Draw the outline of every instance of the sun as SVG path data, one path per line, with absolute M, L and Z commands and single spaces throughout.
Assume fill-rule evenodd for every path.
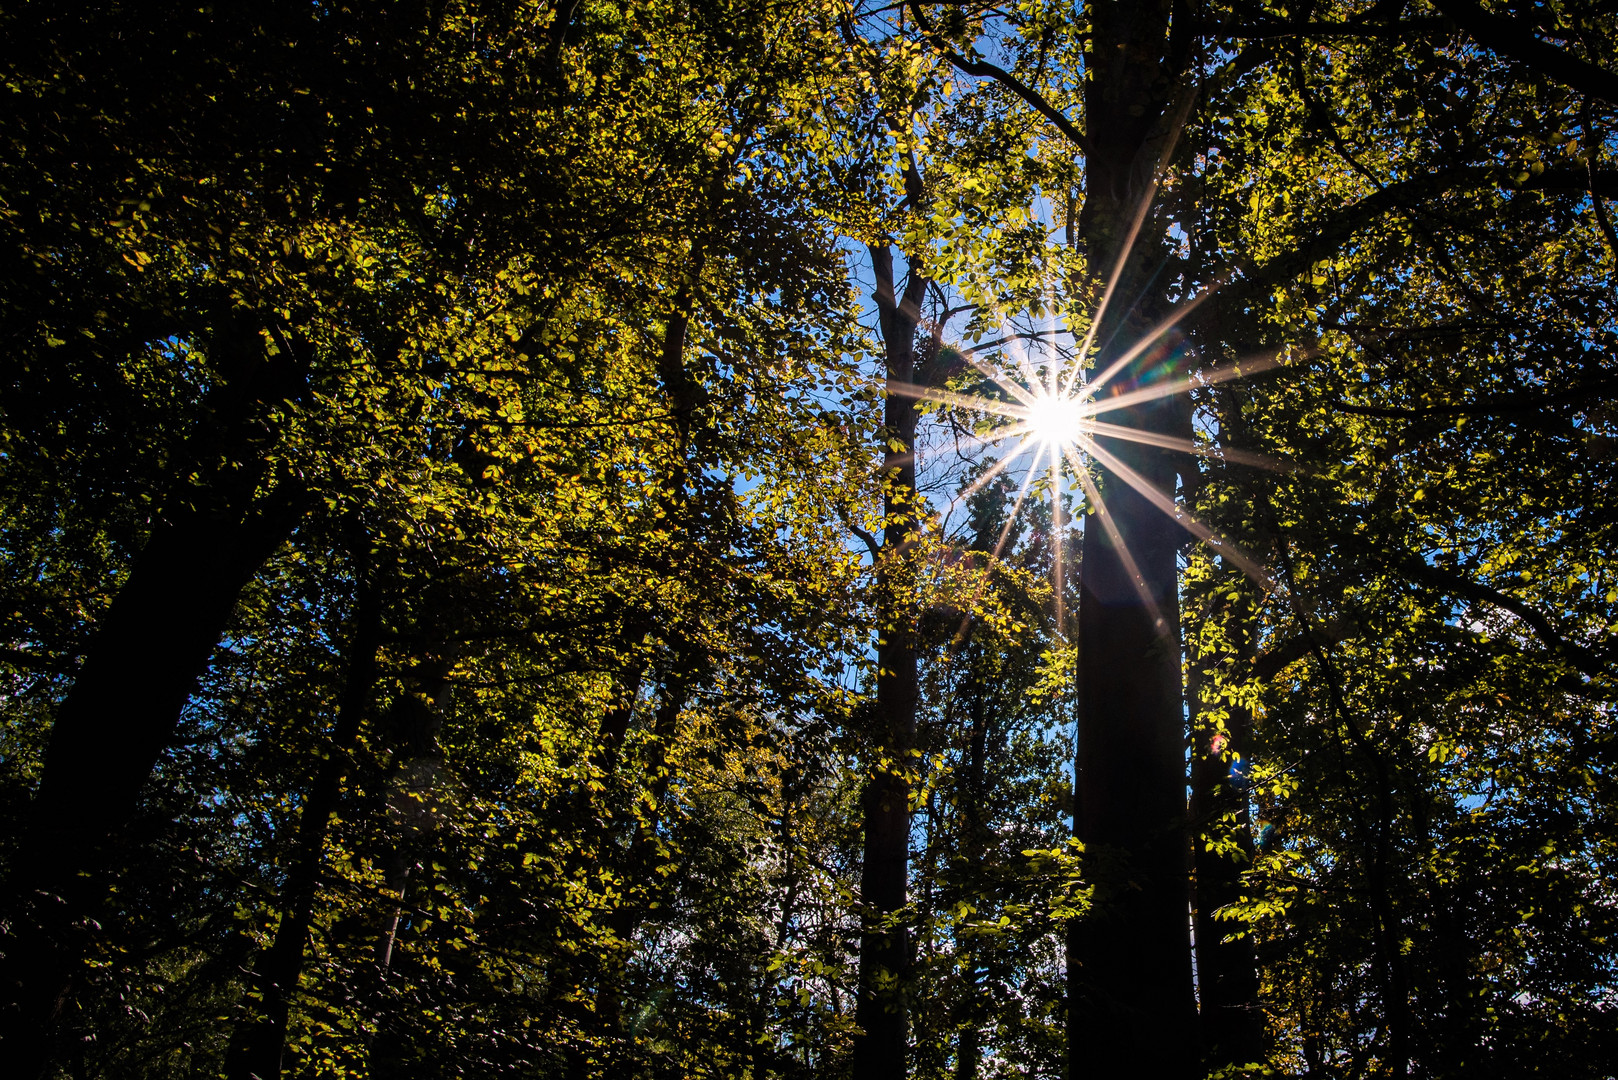
M 1033 398 L 1026 407 L 1028 432 L 1033 438 L 1055 450 L 1076 445 L 1085 439 L 1089 431 L 1088 414 L 1083 402 L 1077 398 L 1056 394 L 1042 394 Z

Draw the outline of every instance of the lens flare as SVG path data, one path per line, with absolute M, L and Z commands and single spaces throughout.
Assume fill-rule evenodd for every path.
M 1057 395 L 1043 395 L 1035 398 L 1027 408 L 1027 422 L 1029 431 L 1037 440 L 1049 446 L 1058 448 L 1075 444 L 1087 434 L 1087 419 L 1081 402 L 1074 398 Z
M 993 553 L 998 558 L 1037 473 L 1048 476 L 1054 537 L 1063 531 L 1063 483 L 1070 478 L 1083 490 L 1087 519 L 1104 529 L 1118 551 L 1145 607 L 1161 630 L 1165 622 L 1105 502 L 1100 484 L 1129 487 L 1268 591 L 1281 594 L 1281 587 L 1257 562 L 1177 503 L 1172 492 L 1158 489 L 1106 447 L 1129 441 L 1215 460 L 1291 472 L 1296 466 L 1250 452 L 1104 420 L 1129 408 L 1267 370 L 1309 352 L 1291 348 L 1177 376 L 1169 340 L 1185 317 L 1235 278 L 1234 271 L 1221 274 L 1087 378 L 1100 330 L 1158 187 L 1155 177 L 1144 195 L 1100 301 L 1082 338 L 1057 323 L 1054 303 L 1046 329 L 1014 333 L 990 342 L 961 348 L 958 354 L 994 388 L 982 395 L 887 380 L 886 392 L 914 397 L 944 407 L 977 414 L 983 421 L 965 442 L 984 448 L 1000 446 L 997 460 L 952 500 L 952 506 L 975 495 L 1019 459 L 1027 458 L 1026 473 Z M 1058 633 L 1063 625 L 1061 547 L 1052 548 Z M 1068 336 L 1080 342 L 1075 351 L 1056 350 L 1052 342 Z M 1103 396 L 1116 377 L 1128 382 Z M 1015 366 L 1005 366 L 1005 351 L 1013 352 Z M 963 640 L 969 615 L 956 638 Z
M 996 420 L 966 441 L 982 447 L 1001 446 L 997 460 L 952 500 L 952 506 L 972 496 L 1020 460 L 1028 470 L 994 553 L 997 557 L 1036 474 L 1048 476 L 1056 532 L 1062 529 L 1061 491 L 1066 480 L 1076 481 L 1083 492 L 1088 515 L 1105 531 L 1119 550 L 1146 609 L 1160 626 L 1165 623 L 1118 531 L 1092 471 L 1092 463 L 1122 486 L 1134 489 L 1176 523 L 1267 590 L 1280 595 L 1281 589 L 1265 568 L 1178 503 L 1170 493 L 1158 489 L 1106 447 L 1112 442 L 1123 441 L 1285 472 L 1295 471 L 1294 465 L 1258 454 L 1109 422 L 1101 417 L 1138 405 L 1266 370 L 1284 362 L 1283 353 L 1251 358 L 1229 366 L 1203 369 L 1192 374 L 1134 386 L 1104 397 L 1097 392 L 1120 366 L 1116 364 L 1096 378 L 1085 379 L 1081 364 L 1071 361 L 1071 370 L 1032 371 L 1026 352 L 1015 372 L 974 360 L 971 365 L 1000 391 L 994 397 L 929 388 L 889 384 L 888 390 Z M 1053 551 L 1058 630 L 1063 625 L 1060 549 Z M 1126 355 L 1140 357 L 1171 323 L 1166 323 Z

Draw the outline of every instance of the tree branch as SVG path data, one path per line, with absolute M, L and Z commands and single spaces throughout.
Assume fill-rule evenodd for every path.
M 1247 271 L 1225 294 L 1226 300 L 1247 297 L 1294 277 L 1341 248 L 1353 235 L 1390 213 L 1413 208 L 1438 195 L 1474 186 L 1495 185 L 1521 191 L 1618 191 L 1618 172 L 1607 170 L 1596 172 L 1572 168 L 1549 169 L 1518 183 L 1512 169 L 1493 165 L 1467 165 L 1438 170 L 1388 185 L 1350 205 L 1322 223 L 1308 225 L 1309 239 L 1302 246 Z
M 969 349 L 961 349 L 962 356 L 971 356 L 992 350 L 1018 340 L 1034 340 L 1059 337 L 1071 333 L 1070 331 L 1037 331 L 1013 334 L 988 342 L 976 345 Z
M 1325 625 L 1290 638 L 1251 660 L 1254 676 L 1261 681 L 1267 681 L 1295 662 L 1314 653 L 1317 648 L 1336 644 L 1360 635 L 1360 626 L 1350 619 L 1333 619 Z
M 927 41 L 956 68 L 972 76 L 991 78 L 1013 92 L 1053 124 L 1083 153 L 1088 156 L 1090 152 L 1090 144 L 1085 135 L 1059 110 L 1052 105 L 1038 92 L 1004 69 L 987 61 L 970 59 L 955 51 L 950 44 L 938 35 L 917 0 L 907 0 L 913 15 L 924 31 Z
M 1326 37 L 1361 37 L 1405 39 L 1413 34 L 1442 28 L 1443 19 L 1426 18 L 1381 24 L 1321 22 L 1276 23 L 1248 25 L 1206 22 L 1196 27 L 1200 32 L 1212 38 L 1223 39 L 1256 40 L 1295 36 Z
M 1604 381 L 1555 393 L 1539 395 L 1519 394 L 1504 395 L 1472 404 L 1440 404 L 1418 408 L 1402 408 L 1356 405 L 1341 401 L 1332 401 L 1332 406 L 1340 411 L 1353 414 L 1388 418 L 1417 420 L 1435 416 L 1464 415 L 1488 416 L 1520 414 L 1539 414 L 1549 405 L 1598 397 L 1618 389 L 1618 381 Z
M 1521 20 L 1499 16 L 1485 10 L 1473 0 L 1432 0 L 1434 6 L 1483 46 L 1500 55 L 1523 63 L 1536 71 L 1585 94 L 1618 104 L 1618 75 L 1548 43 L 1535 34 L 1531 26 Z
M 1528 626 L 1554 652 L 1560 655 L 1587 677 L 1595 679 L 1607 674 L 1606 660 L 1596 653 L 1570 640 L 1555 628 L 1549 618 L 1527 603 L 1469 579 L 1424 562 L 1402 564 L 1401 569 L 1411 577 L 1457 597 L 1486 604 L 1510 612 Z
M 847 512 L 840 509 L 839 514 L 844 524 L 852 534 L 865 543 L 871 555 L 874 564 L 880 559 L 881 547 L 873 534 L 856 524 Z
M 1590 103 L 1587 97 L 1581 109 L 1581 123 L 1584 130 L 1586 150 L 1586 171 L 1589 181 L 1595 217 L 1616 265 L 1618 265 L 1618 236 L 1603 204 L 1603 192 L 1597 189 L 1597 179 L 1595 171 L 1595 154 L 1601 140 L 1595 138 L 1590 115 Z

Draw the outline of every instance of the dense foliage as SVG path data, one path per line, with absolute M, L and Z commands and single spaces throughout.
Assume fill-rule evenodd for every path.
M 17 3 L 0 12 L 0 881 L 0 1054 L 28 1077 L 974 1077 L 1078 1075 L 1130 1059 L 1195 1076 L 1618 1076 L 1618 578 L 1613 487 L 1618 347 L 1618 13 L 1598 0 L 1486 6 L 1457 0 L 863 5 L 834 0 L 267 3 Z M 1065 485 L 989 451 L 1021 384 L 1104 371 L 1116 361 L 1117 427 Z M 1084 737 L 1135 714 L 1097 714 L 1102 677 L 1149 688 L 1168 672 L 1172 817 L 1085 844 L 1083 816 L 1153 786 L 1146 761 L 1099 780 Z M 1170 624 L 1131 654 L 1096 567 L 1112 524 L 1166 566 Z M 1137 952 L 1145 978 L 1180 978 L 1148 1016 L 1107 985 Z M 1167 898 L 1168 940 L 1129 912 Z M 1151 477 L 1180 522 L 1129 490 Z M 1191 921 L 1197 969 L 1173 975 Z

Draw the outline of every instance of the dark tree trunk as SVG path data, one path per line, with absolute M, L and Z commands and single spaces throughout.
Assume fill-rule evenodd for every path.
M 987 760 L 989 726 L 985 687 L 979 671 L 980 651 L 968 638 L 966 646 L 967 682 L 958 692 L 966 701 L 968 726 L 965 757 L 960 780 L 960 831 L 959 852 L 972 874 L 982 865 L 987 837 L 985 815 Z M 986 1009 L 981 982 L 979 952 L 975 939 L 964 939 L 956 945 L 966 955 L 965 974 L 958 1021 L 960 1034 L 957 1049 L 956 1080 L 977 1080 L 981 1064 L 981 1027 Z M 980 537 L 979 549 L 987 551 L 992 547 L 993 539 Z
M 1241 777 L 1251 760 L 1252 718 L 1250 710 L 1231 704 L 1224 732 L 1203 721 L 1194 724 L 1192 767 L 1191 819 L 1199 826 L 1194 848 L 1195 882 L 1194 930 L 1201 1033 L 1210 1066 L 1266 1062 L 1265 1023 L 1259 1004 L 1256 959 L 1250 934 L 1225 941 L 1242 928 L 1238 924 L 1214 918 L 1215 912 L 1243 897 L 1242 872 L 1251 866 L 1254 852 L 1249 807 Z M 1193 657 L 1190 681 L 1193 688 L 1201 684 L 1200 665 Z M 1233 838 L 1237 845 L 1235 850 L 1210 850 L 1210 841 L 1217 841 L 1221 849 Z M 1251 658 L 1245 639 L 1238 659 L 1243 662 Z M 1190 695 L 1193 708 L 1197 708 L 1199 695 L 1194 690 Z
M 958 1042 L 955 1080 L 977 1080 L 981 1063 L 981 1030 L 975 1025 L 968 1025 L 961 1029 Z
M 115 859 L 116 840 L 135 817 L 140 791 L 172 735 L 179 716 L 224 629 L 240 591 L 290 531 L 293 515 L 282 513 L 234 522 L 199 513 L 159 528 L 140 555 L 89 648 L 89 655 L 57 716 L 47 750 L 45 772 L 11 876 L 11 890 L 21 908 L 4 960 L 4 1052 L 17 1076 L 40 1076 L 50 1056 L 49 1038 L 71 994 L 77 969 L 107 890 L 106 870 Z
M 405 678 L 405 689 L 386 713 L 385 734 L 393 759 L 387 802 L 389 824 L 397 831 L 397 842 L 384 858 L 384 891 L 397 898 L 382 928 L 377 950 L 378 967 L 385 972 L 391 965 L 409 879 L 420 857 L 421 838 L 434 832 L 438 817 L 432 801 L 433 785 L 445 760 L 439 741 L 451 687 L 449 677 L 454 659 L 447 651 L 418 655 L 413 669 Z
M 908 929 L 894 920 L 906 903 L 910 822 L 909 752 L 914 742 L 919 693 L 914 618 L 908 599 L 911 591 L 908 562 L 917 531 L 915 435 L 919 415 L 911 388 L 917 381 L 915 337 L 926 280 L 911 272 L 902 295 L 896 293 L 892 252 L 885 244 L 870 247 L 889 387 L 884 430 L 885 529 L 877 565 L 878 631 L 876 695 L 872 735 L 885 761 L 877 765 L 861 796 L 864 837 L 861 883 L 862 924 L 853 1062 L 853 1080 L 902 1080 L 907 1070 L 908 1012 L 906 985 L 911 968 Z
M 1107 512 L 1092 508 L 1085 519 L 1080 584 L 1075 832 L 1084 845 L 1096 893 L 1094 911 L 1074 924 L 1069 951 L 1069 1048 L 1071 1077 L 1186 1077 L 1199 1057 L 1190 945 L 1184 701 L 1181 683 L 1176 554 L 1185 534 L 1160 510 L 1109 470 L 1101 490 Z M 1168 102 L 1184 60 L 1172 51 L 1169 2 L 1097 2 L 1088 5 L 1093 33 L 1086 64 L 1086 191 L 1079 229 L 1092 270 L 1103 274 L 1118 267 L 1117 288 L 1099 330 L 1099 371 L 1112 367 L 1167 308 L 1151 291 L 1164 255 L 1160 228 L 1147 227 L 1131 248 L 1130 230 L 1151 191 L 1155 168 L 1173 134 Z M 1160 491 L 1173 497 L 1178 469 L 1170 454 L 1132 442 L 1102 439 L 1104 448 Z M 1107 413 L 1108 422 L 1174 435 L 1181 435 L 1187 413 L 1170 400 Z M 1109 389 L 1130 389 L 1164 357 L 1151 349 L 1112 378 Z
M 329 821 L 339 802 L 343 782 L 377 674 L 377 656 L 381 634 L 379 602 L 372 585 L 364 580 L 366 559 L 360 558 L 356 567 L 358 582 L 354 629 L 348 652 L 349 668 L 336 710 L 336 722 L 300 814 L 294 853 L 282 898 L 282 916 L 270 949 L 260 958 L 250 980 L 258 999 L 251 1013 L 234 1030 L 225 1065 L 226 1080 L 279 1080 L 292 1000 L 298 985 L 314 909 Z
M 1204 672 L 1221 666 L 1237 679 L 1255 674 L 1257 607 L 1248 582 L 1232 574 L 1234 580 L 1214 591 L 1236 592 L 1225 611 L 1230 653 L 1190 658 L 1188 665 L 1188 696 L 1193 713 L 1191 819 L 1194 824 L 1194 933 L 1201 1036 L 1209 1067 L 1268 1062 L 1268 1043 L 1265 1019 L 1259 1001 L 1259 980 L 1253 938 L 1237 923 L 1215 918 L 1216 911 L 1243 898 L 1242 874 L 1252 866 L 1255 849 L 1246 778 L 1250 776 L 1255 724 L 1251 710 L 1227 699 L 1223 731 L 1203 711 Z M 1226 447 L 1241 446 L 1247 436 L 1238 400 L 1225 388 L 1214 394 L 1222 441 Z M 1203 473 L 1187 473 L 1187 484 L 1200 490 Z
M 1111 537 L 1094 515 L 1085 524 L 1079 619 L 1080 656 L 1075 830 L 1085 847 L 1096 891 L 1094 911 L 1075 924 L 1070 980 L 1073 1077 L 1136 1074 L 1169 1077 L 1185 1075 L 1197 1057 L 1188 914 L 1185 747 L 1175 570 L 1176 538 L 1157 509 L 1118 483 L 1103 495 L 1124 546 L 1132 556 L 1155 612 L 1142 601 Z M 1136 467 L 1151 481 L 1172 484 L 1173 469 Z
M 263 448 L 275 436 L 262 417 L 262 405 L 301 394 L 308 357 L 289 352 L 265 358 L 256 325 L 230 323 L 212 341 L 216 361 L 228 379 L 212 397 L 208 417 L 179 457 L 178 479 L 144 549 L 134 558 L 129 575 L 88 644 L 86 659 L 54 719 L 41 781 L 9 875 L 11 937 L 0 965 L 0 1039 L 12 1076 L 40 1077 L 52 1059 L 54 1035 L 105 898 L 120 836 L 136 816 L 140 792 L 173 734 L 180 715 L 224 630 L 240 592 L 292 530 L 303 513 L 304 493 L 297 483 L 281 476 L 269 496 L 257 497 L 269 477 Z

